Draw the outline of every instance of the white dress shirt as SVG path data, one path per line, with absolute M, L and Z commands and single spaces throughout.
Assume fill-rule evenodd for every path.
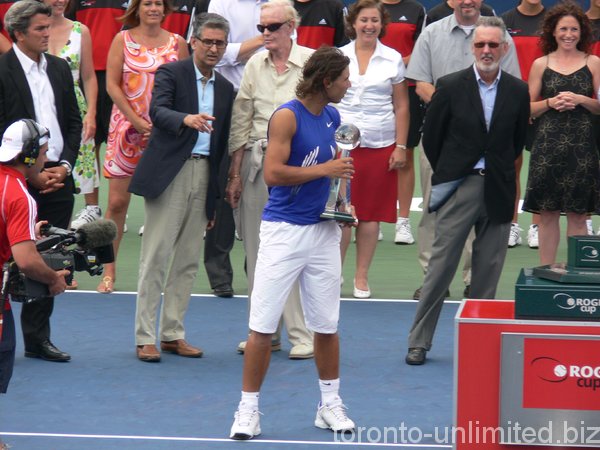
M 396 136 L 396 126 L 394 110 L 392 99 L 393 85 L 398 84 L 404 81 L 405 67 L 400 53 L 378 41 L 375 51 L 370 60 L 365 74 L 360 75 L 358 61 L 355 50 L 355 40 L 339 49 L 351 59 L 349 64 L 351 86 L 342 100 L 337 106 L 341 114 L 343 123 L 352 123 L 361 130 L 361 147 L 380 148 L 388 146 L 395 142 Z
M 47 159 L 50 161 L 58 162 L 62 153 L 64 145 L 62 134 L 58 120 L 54 93 L 47 74 L 47 62 L 44 54 L 41 54 L 39 63 L 37 63 L 26 55 L 19 49 L 18 45 L 14 45 L 13 48 L 25 74 L 29 86 L 33 101 L 36 121 L 47 128 L 50 132 L 50 139 L 48 144 Z

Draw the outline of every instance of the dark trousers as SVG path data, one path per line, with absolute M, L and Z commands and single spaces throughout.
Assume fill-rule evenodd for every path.
M 2 332 L 0 338 L 0 393 L 6 393 L 13 371 L 15 355 L 15 347 L 16 343 L 15 332 L 15 328 L 12 310 L 11 310 L 9 305 L 8 308 L 3 310 L 3 317 Z M 4 300 L 0 300 L 0 308 L 5 308 Z
M 46 340 L 50 340 L 50 317 L 52 313 L 54 304 L 54 296 L 28 303 L 23 304 L 21 312 L 21 323 L 26 351 L 36 351 L 39 344 Z M 73 189 L 73 181 L 72 177 L 67 177 L 64 188 L 49 194 L 40 194 L 36 191 L 30 188 L 30 193 L 36 201 L 38 210 L 38 221 L 45 220 L 51 225 L 62 228 L 68 228 L 71 218 L 74 204 Z
M 231 286 L 233 279 L 233 271 L 230 259 L 230 253 L 233 247 L 235 239 L 235 225 L 232 208 L 225 200 L 225 189 L 227 181 L 230 160 L 229 156 L 224 156 L 219 172 L 219 182 L 220 198 L 216 204 L 215 226 L 206 233 L 204 251 L 204 263 L 208 278 L 212 289 L 225 285 Z

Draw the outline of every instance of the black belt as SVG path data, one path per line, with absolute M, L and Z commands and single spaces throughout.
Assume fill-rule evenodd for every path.
M 485 174 L 485 168 L 480 168 L 478 169 L 472 169 L 469 175 L 475 175 L 484 176 Z
M 201 154 L 193 153 L 189 156 L 189 159 L 195 160 L 208 159 L 209 157 L 209 155 L 207 155 Z

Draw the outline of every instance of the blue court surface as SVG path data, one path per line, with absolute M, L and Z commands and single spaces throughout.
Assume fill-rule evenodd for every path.
M 319 396 L 317 376 L 313 360 L 292 361 L 286 356 L 290 346 L 286 341 L 283 351 L 273 354 L 269 371 L 261 393 L 262 435 L 251 441 L 237 442 L 227 438 L 240 394 L 243 357 L 235 352 L 238 342 L 244 339 L 247 326 L 246 298 L 220 299 L 210 296 L 192 297 L 186 319 L 187 340 L 205 350 L 204 358 L 192 360 L 165 353 L 161 363 L 142 363 L 135 358 L 133 331 L 135 295 L 77 292 L 63 295 L 56 300 L 52 323 L 52 339 L 57 346 L 73 355 L 70 363 L 54 363 L 24 358 L 22 344 L 18 346 L 14 375 L 7 394 L 0 397 L 0 438 L 14 450 L 95 450 L 104 449 L 137 450 L 240 449 L 319 449 L 354 448 L 451 449 L 454 317 L 457 303 L 446 304 L 441 315 L 433 348 L 425 366 L 412 367 L 405 364 L 406 338 L 417 304 L 412 301 L 342 301 L 340 324 L 341 348 L 341 394 L 357 427 L 356 433 L 341 436 L 315 427 L 313 423 Z M 21 306 L 13 303 L 17 318 Z

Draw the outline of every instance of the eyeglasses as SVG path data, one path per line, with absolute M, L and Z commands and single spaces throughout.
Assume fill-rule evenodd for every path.
M 207 48 L 211 48 L 213 45 L 217 47 L 217 49 L 222 49 L 226 47 L 228 43 L 227 42 L 227 41 L 220 40 L 204 39 L 197 39 L 203 46 Z
M 489 48 L 494 49 L 498 48 L 501 44 L 502 43 L 492 42 L 477 42 L 472 45 L 476 48 L 480 49 L 485 47 L 486 44 Z
M 256 26 L 258 31 L 262 34 L 266 29 L 270 32 L 274 32 L 280 29 L 283 25 L 288 23 L 290 21 L 285 21 L 287 22 L 279 23 L 274 23 L 267 25 L 257 24 Z

